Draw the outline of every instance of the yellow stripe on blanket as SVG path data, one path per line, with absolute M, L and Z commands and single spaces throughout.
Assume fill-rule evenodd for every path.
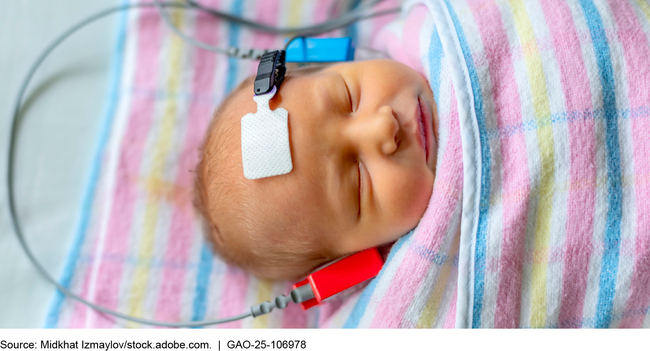
M 162 181 L 165 169 L 165 162 L 171 147 L 178 107 L 176 97 L 172 94 L 168 94 L 165 105 L 160 131 L 156 140 L 150 168 L 150 173 L 146 178 L 146 189 L 148 190 L 142 231 L 142 236 L 138 254 L 138 263 L 134 273 L 128 308 L 130 316 L 143 317 L 144 298 L 146 294 L 150 270 L 149 263 L 153 257 L 155 233 L 160 203 L 160 197 Z M 166 86 L 168 92 L 177 91 L 180 85 L 180 72 L 182 72 L 181 57 L 182 40 L 177 35 L 169 34 L 170 45 L 169 49 L 170 59 L 169 75 Z M 182 26 L 182 17 L 180 11 L 171 12 L 174 23 L 178 26 Z M 129 327 L 138 326 L 128 324 Z
M 257 287 L 258 294 L 256 303 L 258 304 L 266 301 L 270 301 L 275 298 L 272 294 L 273 285 L 272 281 L 264 280 L 259 280 Z M 269 315 L 268 314 L 258 317 L 253 320 L 253 328 L 265 328 L 269 327 Z
M 432 328 L 438 314 L 443 295 L 449 283 L 449 279 L 452 269 L 454 261 L 454 255 L 458 252 L 459 246 L 460 232 L 457 232 L 454 236 L 452 244 L 447 254 L 447 258 L 441 271 L 435 286 L 417 323 L 417 328 Z M 443 317 L 438 319 L 444 321 Z
M 301 24 L 303 4 L 303 0 L 291 0 L 289 6 L 290 6 L 290 10 L 288 18 L 288 25 L 292 26 L 296 26 Z
M 647 2 L 647 0 L 635 0 L 638 5 L 641 9 L 641 11 L 645 14 L 646 18 L 646 19 L 650 21 L 650 3 Z
M 550 241 L 550 233 L 555 172 L 553 128 L 552 130 L 550 105 L 548 96 L 544 69 L 530 19 L 522 0 L 510 0 L 509 3 L 514 15 L 516 29 L 522 48 L 533 101 L 534 112 L 537 125 L 537 133 L 540 156 L 539 202 L 537 206 L 533 258 L 532 276 L 531 319 L 530 324 L 533 328 L 546 326 L 546 305 L 548 249 Z

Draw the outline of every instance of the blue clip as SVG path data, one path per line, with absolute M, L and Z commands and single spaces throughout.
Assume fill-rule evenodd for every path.
M 354 48 L 350 37 L 345 37 L 341 38 L 297 38 L 293 40 L 286 50 L 286 62 L 327 62 L 350 61 L 354 60 Z

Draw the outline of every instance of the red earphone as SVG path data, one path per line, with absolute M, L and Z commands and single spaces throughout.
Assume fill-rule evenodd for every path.
M 317 305 L 328 298 L 376 276 L 383 266 L 383 261 L 377 248 L 374 247 L 346 257 L 327 266 L 311 274 L 305 279 L 295 284 L 293 289 L 310 284 L 315 297 L 300 303 L 301 307 L 305 310 Z

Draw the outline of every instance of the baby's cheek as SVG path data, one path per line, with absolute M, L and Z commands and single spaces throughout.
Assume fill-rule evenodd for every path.
M 428 205 L 431 195 L 433 184 L 433 177 L 423 172 L 417 175 L 412 174 L 411 177 L 405 179 L 401 191 L 396 195 L 399 199 L 400 206 L 396 211 L 399 215 L 400 226 L 409 230 L 416 226 L 422 217 Z

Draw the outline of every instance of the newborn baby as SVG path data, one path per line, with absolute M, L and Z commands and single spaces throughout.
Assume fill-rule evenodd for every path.
M 299 69 L 287 72 L 284 82 L 270 102 L 271 110 L 281 107 L 289 112 L 289 138 L 293 168 L 288 174 L 252 180 L 243 177 L 240 118 L 257 110 L 253 97 L 253 77 L 249 78 L 233 91 L 218 109 L 208 130 L 196 173 L 197 207 L 205 218 L 210 242 L 226 262 L 239 266 L 258 277 L 277 279 L 298 279 L 324 263 L 354 252 L 392 242 L 415 227 L 425 211 L 433 189 L 437 150 L 437 113 L 433 94 L 426 80 L 414 70 L 398 62 L 387 60 L 373 60 Z

